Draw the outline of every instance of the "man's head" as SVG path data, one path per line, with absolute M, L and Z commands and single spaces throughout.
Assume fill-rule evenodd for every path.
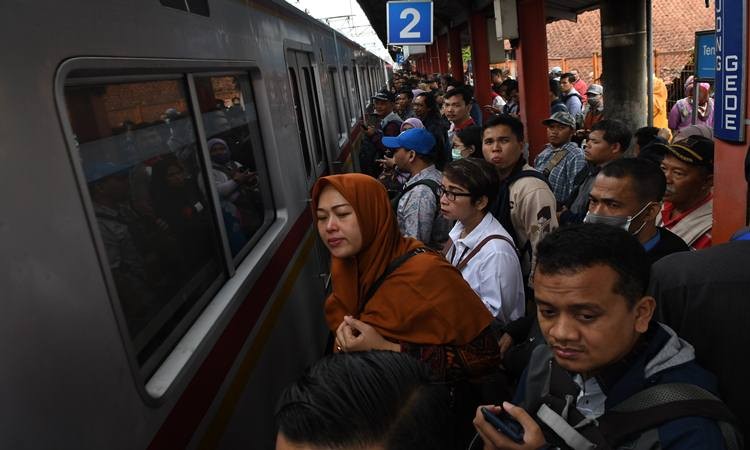
M 422 120 L 432 115 L 436 115 L 439 109 L 434 96 L 431 92 L 422 92 L 415 96 L 412 102 L 412 107 L 416 116 Z
M 573 77 L 573 82 L 575 82 L 579 80 L 580 79 L 579 72 L 577 69 L 572 69 L 571 68 L 570 73 Z
M 565 369 L 589 377 L 625 357 L 633 348 L 641 335 L 647 331 L 655 308 L 655 299 L 645 295 L 649 279 L 649 266 L 644 247 L 626 231 L 608 225 L 596 224 L 577 224 L 558 229 L 544 238 L 537 248 L 537 260 L 534 278 L 535 297 L 538 308 L 538 319 L 541 330 L 559 365 Z
M 651 161 L 638 158 L 621 158 L 603 167 L 595 179 L 589 198 L 589 207 L 585 222 L 590 223 L 605 223 L 622 228 L 636 236 L 641 243 L 647 242 L 655 233 L 655 220 L 661 209 L 661 203 L 666 187 L 666 179 L 658 165 Z
M 599 166 L 616 159 L 622 157 L 629 147 L 632 135 L 627 126 L 622 121 L 611 119 L 606 119 L 600 121 L 593 125 L 584 149 L 585 160 L 594 165 Z
M 547 128 L 547 135 L 549 143 L 554 147 L 560 147 L 569 142 L 575 132 L 576 123 L 574 118 L 568 112 L 560 111 L 553 114 L 542 122 Z
M 559 80 L 551 79 L 549 81 L 549 85 L 550 101 L 554 101 L 554 100 L 559 98 L 561 93 Z
M 382 142 L 385 147 L 393 149 L 393 157 L 396 164 L 400 170 L 414 174 L 433 163 L 435 156 L 435 147 L 436 143 L 432 133 L 423 128 L 413 128 L 403 132 L 395 137 L 383 137 Z
M 494 115 L 483 125 L 482 140 L 482 152 L 485 160 L 493 164 L 501 173 L 510 171 L 517 164 L 523 153 L 524 143 L 524 127 L 522 123 L 518 118 L 508 115 Z
M 713 183 L 713 169 L 714 147 L 713 141 L 699 136 L 692 136 L 684 140 L 670 145 L 661 165 L 666 177 L 667 187 L 664 199 L 672 203 L 679 210 L 685 210 L 705 198 L 711 190 Z
M 416 442 L 420 448 L 453 449 L 452 421 L 449 394 L 445 386 L 431 383 L 428 372 L 419 361 L 403 353 L 379 351 L 334 354 L 319 361 L 307 370 L 304 375 L 285 390 L 280 399 L 276 414 L 278 429 L 276 450 L 318 450 L 327 449 L 350 450 L 414 448 Z
M 411 89 L 406 88 L 399 91 L 396 97 L 395 103 L 395 107 L 397 111 L 402 112 L 406 111 L 410 106 L 414 96 Z
M 491 81 L 493 85 L 499 85 L 502 83 L 503 79 L 503 74 L 501 69 L 500 69 L 495 68 L 490 71 Z
M 517 80 L 511 79 L 509 78 L 505 80 L 502 83 L 504 95 L 505 100 L 509 102 L 519 102 L 519 89 Z
M 561 91 L 565 94 L 569 92 L 573 88 L 573 84 L 575 81 L 575 77 L 570 73 L 565 73 L 561 75 L 560 80 Z
M 393 111 L 394 106 L 395 98 L 394 94 L 386 90 L 382 90 L 376 94 L 371 98 L 374 104 L 374 110 L 377 115 L 381 118 L 385 117 Z
M 587 102 L 592 108 L 597 109 L 603 107 L 603 86 L 596 84 L 589 85 L 586 93 L 587 97 Z
M 445 117 L 455 124 L 459 125 L 466 121 L 470 115 L 472 96 L 468 88 L 462 86 L 454 89 L 445 94 L 443 105 Z

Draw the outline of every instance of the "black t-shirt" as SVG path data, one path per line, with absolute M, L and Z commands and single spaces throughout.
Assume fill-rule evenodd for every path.
M 750 374 L 750 360 L 747 356 L 747 350 L 750 346 L 750 280 L 747 265 L 750 260 L 750 241 L 735 241 L 698 251 L 677 253 L 664 258 L 653 266 L 649 293 L 657 299 L 657 318 L 672 328 L 684 339 L 695 347 L 696 359 L 700 365 L 717 376 L 720 394 L 725 402 L 738 418 L 744 434 L 750 432 L 750 391 L 746 382 Z
M 649 260 L 650 265 L 652 265 L 663 257 L 676 252 L 689 251 L 690 249 L 688 245 L 678 236 L 665 228 L 657 227 L 657 231 L 660 236 L 660 240 L 654 248 L 647 252 L 647 256 Z

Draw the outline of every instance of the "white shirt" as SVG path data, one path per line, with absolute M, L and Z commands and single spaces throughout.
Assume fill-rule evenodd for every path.
M 575 383 L 579 386 L 580 390 L 576 403 L 577 408 L 586 418 L 597 418 L 605 413 L 605 409 L 606 395 L 604 394 L 595 377 L 592 377 L 584 381 L 581 375 L 576 374 L 573 379 Z
M 504 324 L 523 316 L 525 309 L 525 301 L 520 263 L 514 247 L 503 239 L 494 239 L 487 242 L 462 270 L 463 277 L 482 300 L 492 315 Z M 449 235 L 453 243 L 447 254 L 449 261 L 456 267 L 486 236 L 498 234 L 506 237 L 512 242 L 510 235 L 491 214 L 487 213 L 479 225 L 464 238 L 459 238 L 464 229 L 462 222 L 456 222 Z

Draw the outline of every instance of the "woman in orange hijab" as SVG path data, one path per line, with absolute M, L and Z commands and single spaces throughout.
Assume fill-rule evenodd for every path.
M 312 190 L 312 206 L 316 215 L 318 232 L 332 256 L 331 266 L 333 291 L 326 301 L 325 310 L 328 326 L 336 335 L 337 351 L 364 351 L 377 349 L 407 352 L 429 363 L 435 376 L 442 379 L 471 377 L 497 372 L 500 360 L 497 342 L 499 334 L 493 324 L 493 319 L 479 298 L 463 279 L 460 273 L 439 254 L 429 250 L 419 251 L 426 246 L 419 241 L 401 236 L 385 189 L 377 180 L 363 174 L 345 174 L 320 178 Z M 393 261 L 407 254 L 412 255 L 383 279 L 379 280 Z

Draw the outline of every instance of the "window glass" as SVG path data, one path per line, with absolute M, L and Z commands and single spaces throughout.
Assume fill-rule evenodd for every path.
M 351 112 L 352 108 L 350 100 L 354 99 L 355 92 L 351 88 L 351 84 L 349 78 L 349 71 L 348 67 L 343 67 L 343 80 L 345 89 L 343 95 L 344 93 L 344 100 L 343 102 L 345 110 L 346 125 L 348 126 L 353 116 Z
M 218 193 L 223 222 L 232 256 L 237 260 L 249 250 L 257 239 L 262 228 L 272 220 L 273 212 L 262 152 L 262 143 L 256 110 L 248 75 L 224 75 L 218 76 L 195 77 L 195 84 L 211 162 L 210 177 Z
M 330 69 L 329 73 L 331 82 L 330 85 L 332 90 L 332 94 L 331 98 L 333 99 L 335 115 L 336 117 L 336 127 L 338 135 L 343 135 L 345 132 L 345 127 L 340 108 L 341 106 L 339 88 L 337 81 L 337 73 L 335 69 Z
M 309 146 L 308 145 L 304 119 L 303 114 L 299 88 L 295 71 L 293 68 L 289 68 L 289 74 L 292 85 L 292 89 L 296 114 L 297 118 L 297 123 L 306 172 L 308 175 L 311 174 L 312 163 L 311 162 Z
M 315 153 L 317 162 L 323 161 L 323 150 L 324 146 L 322 140 L 321 128 L 322 130 L 318 105 L 317 91 L 311 70 L 309 67 L 303 67 L 302 69 L 304 76 L 305 84 L 307 92 L 308 105 L 311 116 L 311 121 L 313 130 L 313 138 L 315 142 Z
M 179 80 L 156 81 L 71 86 L 65 87 L 65 98 L 89 195 L 119 302 L 141 371 L 148 375 L 180 336 L 180 326 L 190 322 L 190 316 L 197 314 L 208 296 L 211 285 L 225 275 L 219 235 L 212 213 L 213 208 L 207 188 L 206 170 L 198 151 L 194 124 L 189 113 L 185 84 Z

